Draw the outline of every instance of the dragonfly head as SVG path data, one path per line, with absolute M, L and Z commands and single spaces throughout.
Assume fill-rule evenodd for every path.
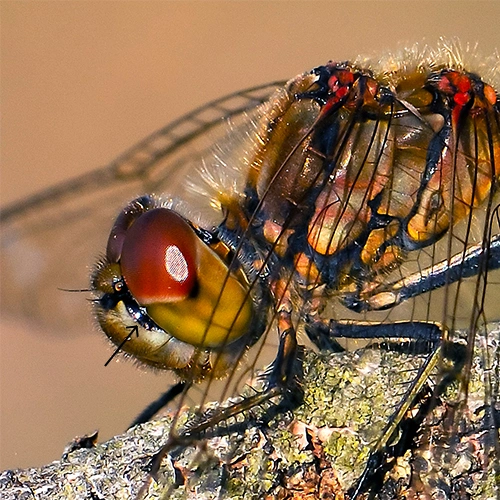
M 194 227 L 176 212 L 163 206 L 154 198 L 142 197 L 128 205 L 117 218 L 110 234 L 105 258 L 95 267 L 92 277 L 92 285 L 96 293 L 96 311 L 98 320 L 105 333 L 117 345 L 123 344 L 122 349 L 144 363 L 165 368 L 177 369 L 184 364 L 191 365 L 195 362 L 190 358 L 200 352 L 222 353 L 227 350 L 241 352 L 241 346 L 246 344 L 251 333 L 255 307 L 246 277 L 242 271 L 231 272 L 225 259 L 202 239 Z M 136 336 L 129 334 L 134 325 L 138 327 Z

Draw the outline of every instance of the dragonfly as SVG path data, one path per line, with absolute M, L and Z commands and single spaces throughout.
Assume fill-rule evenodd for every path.
M 120 355 L 132 357 L 148 367 L 173 371 L 181 381 L 167 395 L 167 400 L 182 391 L 181 400 L 198 382 L 206 385 L 204 401 L 212 385 L 222 384 L 221 400 L 239 393 L 242 377 L 252 377 L 260 367 L 266 344 L 275 343 L 274 359 L 260 378 L 262 388 L 217 412 L 203 413 L 185 429 L 175 420 L 167 444 L 157 451 L 152 472 L 175 447 L 186 447 L 225 420 L 272 401 L 301 400 L 296 368 L 300 361 L 299 336 L 308 336 L 318 347 L 333 350 L 405 349 L 420 356 L 421 364 L 411 369 L 403 393 L 371 447 L 365 469 L 352 484 L 342 485 L 352 499 L 368 494 L 370 482 L 402 421 L 428 391 L 427 404 L 435 406 L 450 383 L 458 385 L 449 428 L 456 433 L 468 397 L 476 344 L 483 347 L 480 359 L 485 373 L 480 396 L 488 463 L 480 465 L 493 472 L 499 493 L 498 362 L 486 347 L 494 342 L 500 316 L 495 301 L 500 263 L 498 184 L 500 173 L 500 114 L 498 57 L 489 73 L 468 67 L 455 48 L 444 45 L 416 56 L 414 51 L 380 65 L 364 62 L 329 62 L 294 78 L 238 92 L 209 103 L 153 134 L 107 166 L 2 210 L 2 295 L 12 310 L 38 318 L 41 323 L 75 324 L 88 312 L 80 295 L 54 293 L 54 270 L 61 261 L 69 263 L 57 273 L 59 288 L 74 288 L 75 283 L 89 281 L 86 267 L 100 246 L 105 253 L 91 269 L 90 284 L 93 315 Z M 34 263 L 27 272 L 17 273 L 19 258 Z M 158 403 L 137 421 L 148 420 L 161 407 Z M 430 494 L 425 483 L 418 492 Z

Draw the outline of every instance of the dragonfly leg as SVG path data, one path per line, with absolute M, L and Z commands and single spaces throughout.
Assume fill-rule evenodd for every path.
M 398 404 L 393 410 L 378 440 L 372 444 L 370 454 L 363 472 L 348 493 L 349 498 L 356 499 L 385 472 L 384 465 L 388 457 L 395 458 L 404 454 L 412 444 L 413 436 L 439 399 L 445 389 L 458 375 L 463 367 L 466 346 L 462 343 L 449 341 L 447 333 L 438 323 L 420 322 L 374 323 L 315 319 L 306 324 L 306 331 L 310 338 L 319 348 L 337 351 L 342 349 L 337 340 L 347 339 L 370 340 L 369 345 L 408 353 L 425 355 L 424 360 L 408 385 Z M 437 386 L 429 382 L 429 378 L 443 358 L 451 362 L 441 365 L 440 380 Z M 399 428 L 400 436 L 394 444 L 393 437 Z M 410 418 L 406 418 L 410 409 L 416 409 Z
M 309 337 L 317 347 L 323 350 L 329 350 L 337 352 L 345 349 L 339 344 L 338 339 L 347 339 L 370 340 L 369 345 L 383 346 L 393 350 L 399 350 L 416 354 L 429 354 L 435 347 L 441 343 L 443 337 L 441 325 L 433 322 L 416 322 L 376 323 L 316 319 L 307 323 L 305 329 Z
M 494 235 L 486 246 L 481 244 L 472 246 L 466 251 L 454 255 L 449 259 L 444 260 L 429 267 L 386 285 L 376 287 L 372 289 L 368 286 L 356 293 L 345 297 L 343 302 L 349 309 L 357 311 L 384 310 L 395 306 L 409 299 L 430 291 L 452 284 L 466 278 L 477 275 L 482 269 L 491 270 L 500 268 L 500 235 Z
M 274 294 L 280 297 L 277 307 L 277 321 L 279 336 L 279 347 L 276 357 L 268 371 L 267 383 L 268 387 L 286 387 L 291 378 L 294 362 L 297 358 L 297 354 L 298 346 L 296 332 L 292 322 L 292 313 L 293 307 L 290 292 L 285 283 L 280 280 L 274 284 L 273 288 Z
M 171 386 L 167 391 L 163 393 L 154 401 L 147 406 L 134 420 L 130 425 L 129 429 L 137 425 L 145 423 L 151 420 L 154 416 L 177 396 L 182 393 L 186 388 L 187 391 L 188 382 L 182 381 Z

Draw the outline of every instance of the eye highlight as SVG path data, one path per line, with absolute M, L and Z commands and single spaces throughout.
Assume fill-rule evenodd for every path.
M 188 264 L 184 256 L 179 248 L 175 245 L 171 245 L 166 248 L 165 255 L 165 268 L 168 274 L 177 282 L 182 283 L 189 278 L 189 273 Z
M 165 208 L 156 208 L 141 214 L 127 230 L 123 244 L 120 263 L 124 279 L 130 291 L 137 301 L 142 305 L 173 302 L 185 299 L 196 284 L 197 274 L 196 236 L 190 226 L 177 213 Z

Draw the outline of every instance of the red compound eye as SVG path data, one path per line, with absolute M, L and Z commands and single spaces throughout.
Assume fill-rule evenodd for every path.
M 121 255 L 120 265 L 123 276 L 130 291 L 139 304 L 146 305 L 154 303 L 179 301 L 187 297 L 196 283 L 196 235 L 190 226 L 177 213 L 165 208 L 157 208 L 144 213 L 137 218 L 126 232 Z

